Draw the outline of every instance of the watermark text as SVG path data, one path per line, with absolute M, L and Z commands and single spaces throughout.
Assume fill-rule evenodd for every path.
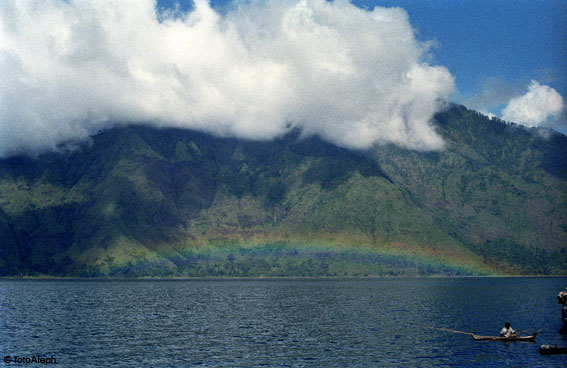
M 4 359 L 4 363 L 9 364 L 9 363 L 22 364 L 45 364 L 43 365 L 52 364 L 56 364 L 56 358 L 52 356 L 51 357 L 31 356 L 5 355 Z

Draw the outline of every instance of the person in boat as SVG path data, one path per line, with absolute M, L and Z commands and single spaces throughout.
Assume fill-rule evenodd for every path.
M 501 330 L 500 335 L 503 337 L 516 337 L 517 335 L 516 331 L 513 329 L 512 328 L 510 323 L 508 322 L 506 322 L 503 329 Z

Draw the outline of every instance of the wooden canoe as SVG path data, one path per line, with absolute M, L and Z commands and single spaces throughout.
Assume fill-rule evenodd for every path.
M 562 346 L 546 345 L 542 345 L 539 349 L 539 353 L 544 355 L 561 354 L 567 354 L 567 347 Z
M 534 341 L 538 333 L 535 333 L 535 334 L 527 336 L 514 336 L 510 337 L 494 336 L 483 336 L 472 334 L 473 339 L 477 341 Z

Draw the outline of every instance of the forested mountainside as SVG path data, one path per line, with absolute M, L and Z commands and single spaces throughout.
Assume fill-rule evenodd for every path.
M 559 133 L 526 128 L 491 119 L 461 106 L 454 105 L 436 116 L 434 124 L 447 143 L 444 151 L 418 152 L 385 145 L 369 151 L 353 151 L 331 145 L 315 137 L 301 138 L 299 131 L 269 142 L 220 138 L 188 130 L 151 128 L 141 125 L 109 129 L 93 136 L 89 143 L 63 153 L 48 153 L 35 158 L 23 156 L 0 160 L 0 275 L 109 276 L 362 276 L 440 274 L 567 274 L 567 138 Z

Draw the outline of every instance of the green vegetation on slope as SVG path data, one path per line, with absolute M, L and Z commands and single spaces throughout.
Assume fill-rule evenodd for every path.
M 421 153 L 386 145 L 367 152 L 355 152 L 333 146 L 315 138 L 301 139 L 296 131 L 272 142 L 259 142 L 220 138 L 185 130 L 157 129 L 140 126 L 110 129 L 93 136 L 91 144 L 69 153 L 50 153 L 37 158 L 17 157 L 0 161 L 0 275 L 93 275 L 262 276 L 339 276 L 404 274 L 477 274 L 486 272 L 544 274 L 563 274 L 567 273 L 567 137 L 558 134 L 527 129 L 492 120 L 462 107 L 454 106 L 437 116 L 436 126 L 448 144 L 442 152 Z M 305 244 L 321 244 L 319 251 Z

